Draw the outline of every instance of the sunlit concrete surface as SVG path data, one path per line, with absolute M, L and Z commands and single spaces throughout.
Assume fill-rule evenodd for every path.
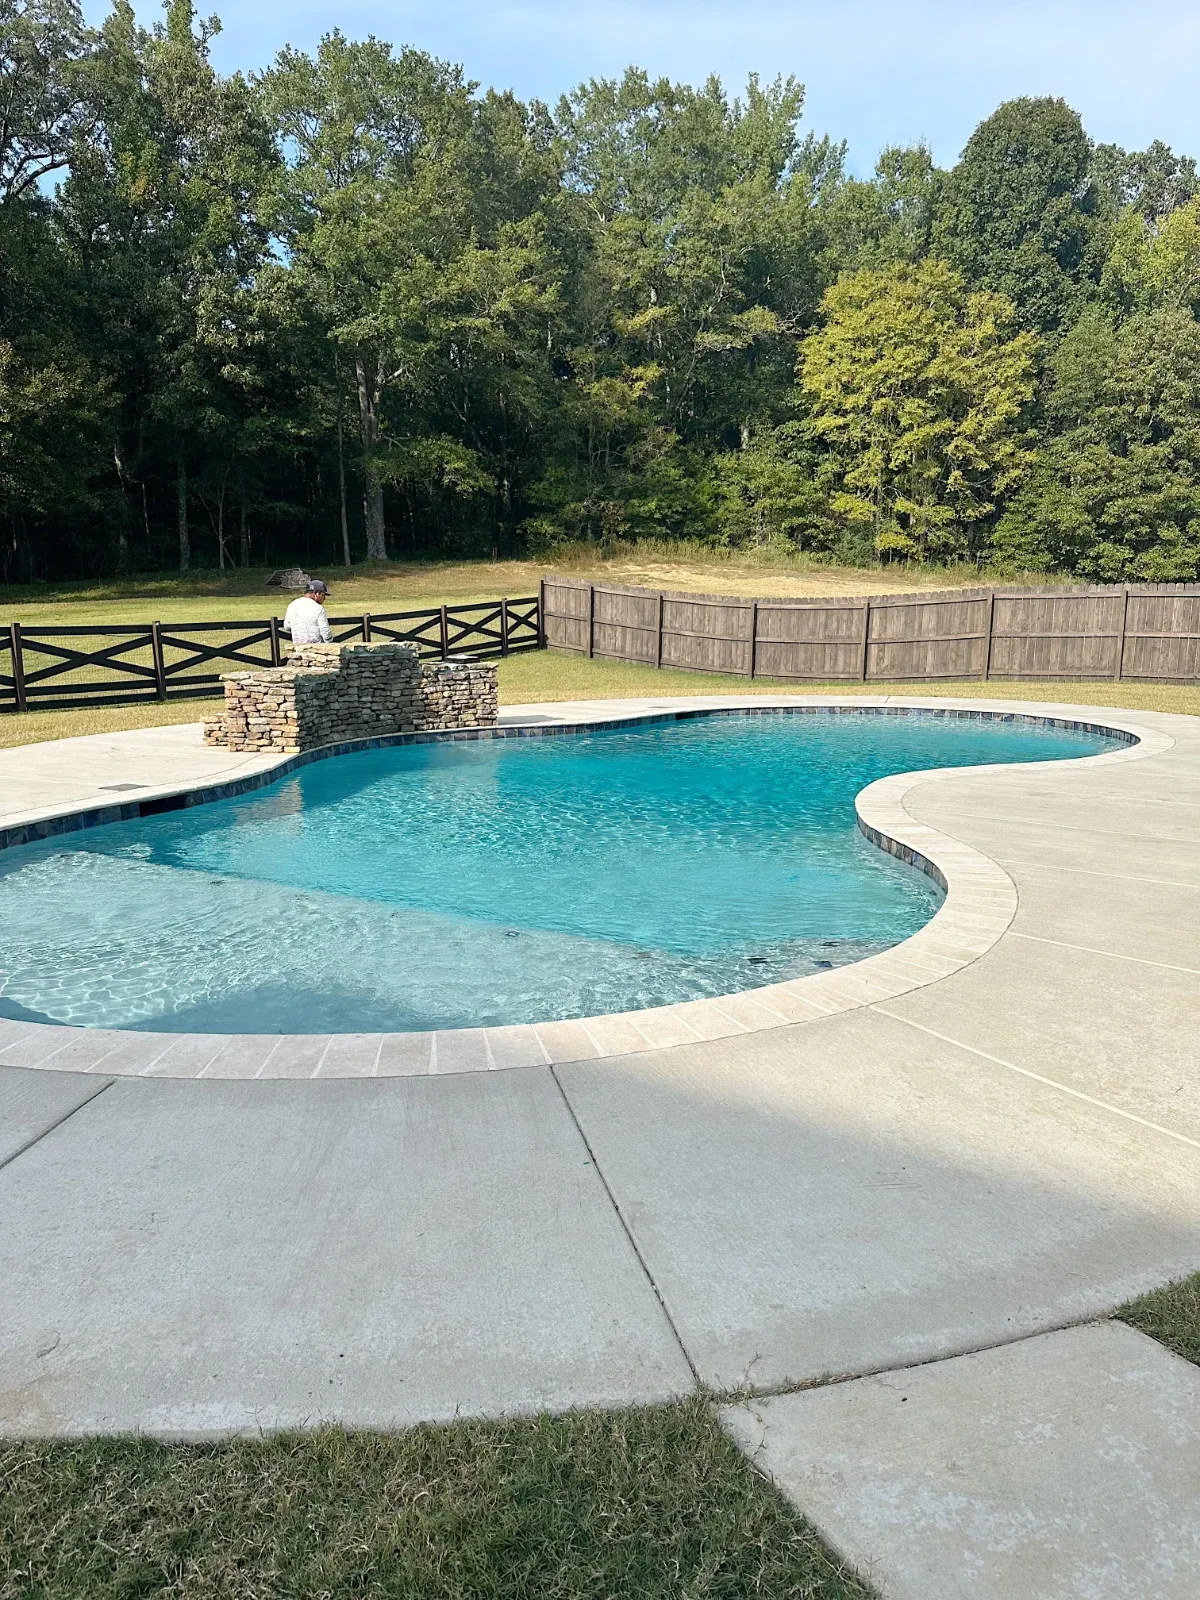
M 328 1421 L 389 1428 L 426 1419 L 655 1400 L 689 1389 L 691 1372 L 553 1079 L 544 1071 L 320 1085 L 114 1081 L 64 1121 L 63 1111 L 98 1084 L 58 1074 L 8 1074 L 0 1083 L 0 1126 L 14 1101 L 26 1127 L 37 1127 L 36 1097 L 49 1132 L 0 1170 L 0 1432 L 35 1435 L 125 1431 L 194 1438 Z
M 200 1435 L 333 1419 L 386 1426 L 425 1417 L 670 1397 L 694 1382 L 760 1392 L 993 1348 L 1110 1311 L 1129 1295 L 1200 1266 L 1200 724 L 1186 717 L 989 703 L 1137 730 L 1143 744 L 1096 760 L 885 779 L 895 827 L 952 856 L 969 889 L 991 901 L 984 936 L 962 930 L 959 954 L 939 967 L 904 954 L 883 987 L 843 968 L 839 1003 L 758 1024 L 753 994 L 717 1037 L 675 1035 L 645 1012 L 629 1047 L 605 1055 L 571 1023 L 539 1060 L 521 1029 L 440 1041 L 425 1035 L 282 1042 L 284 1074 L 255 1082 L 261 1043 L 229 1037 L 171 1041 L 174 1064 L 204 1079 L 180 1083 L 142 1035 L 110 1036 L 97 1060 L 80 1029 L 36 1065 L 28 1032 L 0 1036 L 0 1279 L 0 1429 L 35 1434 L 121 1428 Z M 596 706 L 513 709 L 506 715 L 595 720 Z M 678 701 L 605 705 L 613 716 L 672 708 Z
M 1133 1330 L 1112 1322 L 1044 1335 L 972 1356 L 752 1403 L 723 1413 L 726 1428 L 755 1462 L 799 1505 L 837 1551 L 892 1600 L 1195 1600 L 1200 1583 L 1200 1370 Z
M 279 765 L 279 755 L 241 755 L 203 744 L 202 722 L 84 736 L 0 750 L 0 828 L 8 828 L 85 809 L 120 806 L 129 802 L 151 799 L 189 787 L 229 781 Z
M 1129 1297 L 1200 1266 L 1200 1144 L 1181 1141 L 867 1008 L 794 1032 L 764 1033 L 738 1041 L 557 1069 L 565 1091 L 700 1377 L 713 1389 L 776 1388 L 963 1352 L 1108 1311 Z

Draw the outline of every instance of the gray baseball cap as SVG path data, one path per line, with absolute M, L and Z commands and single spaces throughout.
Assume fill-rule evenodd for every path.
M 329 591 L 326 583 L 322 580 L 314 578 L 309 580 L 308 589 L 309 593 L 319 593 L 323 595 L 327 595 Z

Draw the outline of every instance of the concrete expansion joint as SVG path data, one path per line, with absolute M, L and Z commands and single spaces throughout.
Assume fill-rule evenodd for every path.
M 981 1049 L 949 1034 L 941 1032 L 894 1011 L 889 1010 L 881 1003 L 871 1008 L 878 1014 L 929 1035 L 966 1052 L 1110 1114 L 1200 1151 L 1200 1140 L 1152 1120 L 1139 1116 L 1104 1099 L 1092 1096 L 1050 1077 Z
M 1012 937 L 1055 947 L 1103 957 L 1114 960 L 1127 962 L 1200 976 L 1200 968 L 1181 964 L 1159 961 L 1126 953 L 1110 951 L 1097 947 L 1014 930 Z
M 722 1406 L 739 1405 L 752 1406 L 754 1402 L 772 1400 L 786 1396 L 836 1388 L 871 1378 L 883 1379 L 900 1377 L 939 1367 L 967 1356 L 980 1355 L 1030 1343 L 1051 1334 L 1087 1327 L 1099 1327 L 1114 1321 L 1109 1314 L 1088 1313 L 1077 1316 L 1065 1317 L 1014 1333 L 1009 1337 L 957 1344 L 916 1361 L 900 1360 L 856 1368 L 797 1381 L 784 1380 L 770 1385 L 745 1385 L 721 1391 L 709 1391 L 716 1403 Z
M 548 1069 L 592 1168 L 595 1172 L 611 1208 L 651 1290 L 698 1391 L 704 1387 L 701 1375 L 688 1349 L 649 1263 L 590 1142 L 558 1072 L 551 1064 Z
M 67 1109 L 64 1113 L 36 1131 L 33 1135 L 0 1157 L 0 1170 L 10 1165 L 92 1103 L 111 1086 L 115 1080 L 110 1078 L 98 1084 L 82 1101 Z

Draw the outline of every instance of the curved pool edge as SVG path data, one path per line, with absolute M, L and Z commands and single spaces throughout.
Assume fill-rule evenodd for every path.
M 1049 707 L 1043 713 L 1003 700 L 952 704 L 925 698 L 758 697 L 697 705 L 656 701 L 653 709 L 621 715 L 598 710 L 592 718 L 516 722 L 440 735 L 399 735 L 326 746 L 219 784 L 199 783 L 114 806 L 84 807 L 0 830 L 0 849 L 111 822 L 223 799 L 280 781 L 311 761 L 360 750 L 434 741 L 558 735 L 686 720 L 702 716 L 751 713 L 918 714 L 992 721 L 1021 721 L 1115 737 L 1125 742 L 1122 749 L 1049 763 L 1009 763 L 919 770 L 878 779 L 855 796 L 859 828 L 872 843 L 936 879 L 947 895 L 934 917 L 906 940 L 859 962 L 755 989 L 653 1009 L 552 1022 L 417 1033 L 307 1035 L 156 1033 L 0 1022 L 0 1064 L 105 1076 L 235 1079 L 333 1079 L 454 1073 L 550 1065 L 628 1055 L 801 1024 L 898 997 L 960 971 L 991 949 L 1007 931 L 1017 910 L 1017 888 L 1002 867 L 982 852 L 913 817 L 904 804 L 911 790 L 951 775 L 958 778 L 1053 765 L 1056 770 L 1150 757 L 1174 746 L 1169 734 L 1105 709 Z M 1084 717 L 1063 715 L 1066 708 L 1091 713 Z

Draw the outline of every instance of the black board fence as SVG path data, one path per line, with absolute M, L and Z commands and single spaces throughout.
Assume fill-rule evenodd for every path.
M 223 672 L 285 665 L 289 642 L 278 617 L 248 621 L 27 627 L 17 622 L 0 626 L 0 711 L 25 711 L 209 697 L 220 693 Z M 466 654 L 479 658 L 495 658 L 542 647 L 545 641 L 540 595 L 418 610 L 330 617 L 330 627 L 335 641 L 398 641 L 415 643 L 423 660 Z

